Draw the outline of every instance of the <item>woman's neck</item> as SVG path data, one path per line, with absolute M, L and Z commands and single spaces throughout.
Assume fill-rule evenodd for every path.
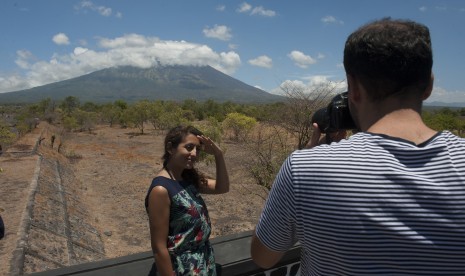
M 170 179 L 171 178 L 173 180 L 182 180 L 182 174 L 183 170 L 182 169 L 178 169 L 172 168 L 168 165 L 163 168 L 166 172 Z

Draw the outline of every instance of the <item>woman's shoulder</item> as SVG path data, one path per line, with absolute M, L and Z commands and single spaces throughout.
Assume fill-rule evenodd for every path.
M 182 190 L 183 190 L 184 186 L 183 184 L 177 181 L 162 175 L 157 175 L 152 181 L 151 185 L 149 190 L 160 186 L 166 189 L 171 197 L 172 197 Z
M 158 194 L 160 195 L 164 193 L 163 189 L 164 191 L 168 193 L 169 198 L 171 198 L 176 194 L 178 189 L 175 181 L 172 180 L 163 176 L 158 175 L 154 178 L 153 179 L 145 197 L 145 203 L 146 209 L 148 206 L 149 197 L 151 194 Z M 152 191 L 155 191 L 155 193 L 152 193 Z
M 167 190 L 171 187 L 172 187 L 175 182 L 171 179 L 164 176 L 157 175 L 157 176 L 153 178 L 151 183 L 150 188 L 153 188 L 159 186 L 166 188 Z

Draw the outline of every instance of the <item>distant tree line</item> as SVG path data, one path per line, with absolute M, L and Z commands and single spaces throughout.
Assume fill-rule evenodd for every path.
M 287 100 L 283 102 L 263 104 L 246 104 L 230 102 L 217 102 L 210 100 L 201 102 L 191 99 L 180 102 L 159 100 L 153 101 L 143 100 L 129 104 L 122 100 L 101 104 L 90 102 L 81 103 L 78 97 L 70 96 L 59 102 L 46 98 L 37 103 L 25 105 L 0 105 L 0 146 L 6 147 L 25 134 L 34 129 L 39 121 L 46 121 L 61 128 L 65 133 L 80 132 L 91 132 L 99 125 L 107 125 L 111 127 L 134 128 L 141 135 L 145 134 L 148 126 L 158 131 L 163 131 L 180 124 L 193 124 L 215 140 L 220 142 L 224 139 L 228 139 L 232 142 L 239 143 L 249 152 L 253 153 L 245 157 L 242 163 L 258 185 L 270 189 L 272 181 L 284 160 L 293 150 L 303 148 L 310 139 L 312 132 L 311 116 L 315 111 L 327 105 L 335 93 L 334 88 L 327 86 L 321 87 L 308 94 L 299 87 L 287 86 L 282 88 Z M 459 109 L 442 108 L 422 112 L 422 116 L 427 125 L 436 130 L 449 130 L 463 137 L 465 136 L 465 108 Z

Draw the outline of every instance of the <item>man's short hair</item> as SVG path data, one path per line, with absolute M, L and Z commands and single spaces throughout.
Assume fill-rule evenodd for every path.
M 374 101 L 381 100 L 393 95 L 419 95 L 423 93 L 430 83 L 433 62 L 431 40 L 429 30 L 425 25 L 407 20 L 393 20 L 389 18 L 385 18 L 364 25 L 350 35 L 346 42 L 344 52 L 344 66 L 347 74 L 359 80 Z

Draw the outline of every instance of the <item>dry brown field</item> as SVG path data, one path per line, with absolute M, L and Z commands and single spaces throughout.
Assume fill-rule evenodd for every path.
M 64 134 L 56 128 L 45 123 L 41 123 L 38 129 L 17 143 L 24 148 L 33 144 L 36 138 L 42 141 L 34 153 L 23 156 L 4 153 L 0 158 L 0 167 L 4 168 L 0 176 L 0 206 L 7 230 L 5 238 L 0 241 L 0 275 L 10 270 L 15 263 L 14 258 L 18 248 L 18 241 L 25 236 L 32 256 L 46 252 L 45 260 L 50 260 L 50 265 L 39 264 L 31 258 L 25 258 L 25 271 L 29 272 L 45 270 L 63 265 L 55 261 L 60 252 L 59 241 L 65 234 L 53 239 L 45 238 L 48 232 L 60 233 L 60 221 L 45 221 L 54 213 L 46 210 L 53 207 L 36 207 L 32 213 L 32 225 L 38 226 L 33 234 L 31 228 L 23 229 L 28 218 L 27 210 L 33 200 L 39 206 L 54 196 L 52 192 L 40 187 L 45 182 L 53 186 L 54 177 L 45 175 L 39 177 L 39 193 L 34 194 L 34 176 L 37 171 L 38 158 L 42 156 L 42 171 L 50 164 L 58 164 L 60 177 L 64 183 L 64 197 L 68 198 L 65 217 L 71 221 L 66 223 L 71 229 L 63 232 L 74 238 L 73 243 L 86 247 L 86 241 L 91 241 L 101 256 L 94 258 L 92 254 L 72 253 L 81 259 L 77 261 L 63 261 L 65 265 L 105 258 L 112 258 L 151 250 L 147 216 L 144 206 L 144 198 L 152 179 L 161 168 L 164 132 L 152 129 L 147 125 L 144 135 L 140 135 L 137 129 L 125 129 L 100 125 L 90 132 L 79 132 Z M 243 159 L 250 154 L 243 146 L 225 138 L 220 146 L 225 149 L 225 156 L 231 184 L 230 192 L 222 195 L 203 195 L 209 210 L 213 228 L 211 238 L 252 230 L 256 224 L 267 194 L 266 190 L 254 183 L 245 170 Z M 199 162 L 196 167 L 201 171 L 213 177 L 215 173 L 214 164 Z M 51 135 L 55 135 L 55 140 L 52 146 Z M 88 229 L 86 233 L 81 233 L 84 226 Z M 40 218 L 38 210 L 44 210 Z

